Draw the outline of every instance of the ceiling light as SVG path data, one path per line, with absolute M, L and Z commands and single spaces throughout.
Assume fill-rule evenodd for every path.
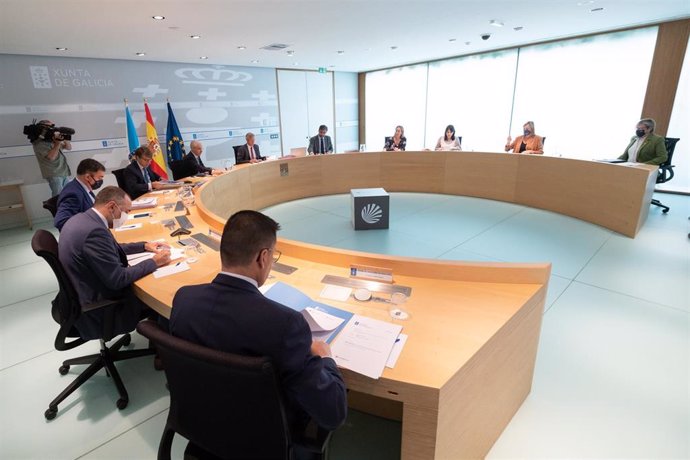
M 245 50 L 246 48 L 246 46 L 245 45 L 241 45 L 236 48 L 240 50 Z
M 65 47 L 56 47 L 55 49 L 59 51 L 66 51 L 69 49 Z
M 164 20 L 165 18 L 164 16 L 160 15 L 156 15 L 151 17 L 155 20 Z
M 391 46 L 390 49 L 394 51 L 398 49 L 398 47 L 396 46 Z
M 200 56 L 200 59 L 203 60 L 205 60 L 209 58 L 206 56 Z
M 191 35 L 190 38 L 193 39 L 199 39 L 202 37 L 199 35 Z
M 581 6 L 593 4 L 594 2 L 594 0 L 589 0 L 585 1 L 581 1 L 577 3 L 577 6 Z
M 604 8 L 603 7 L 600 7 L 596 8 L 590 9 L 591 14 L 593 12 L 599 12 L 604 10 Z
M 293 56 L 295 52 L 293 50 L 289 50 L 288 52 L 287 50 L 287 55 L 292 56 Z
M 137 51 L 136 56 L 141 56 L 139 57 L 145 56 L 145 53 L 143 52 L 138 52 Z
M 457 40 L 454 38 L 452 38 L 447 41 L 451 42 L 455 42 Z
M 472 43 L 470 41 L 466 41 L 465 44 L 466 45 L 468 46 Z
M 518 27 L 514 27 L 513 30 L 515 31 L 519 31 L 523 30 L 523 26 L 516 26 Z
M 259 60 L 255 59 L 254 59 L 250 61 L 251 63 L 255 64 L 259 63 Z
M 342 50 L 338 50 L 337 53 L 338 55 L 342 55 L 346 52 Z
M 492 19 L 492 20 L 489 21 L 489 24 L 496 27 L 503 27 L 504 25 L 504 23 L 500 21 Z

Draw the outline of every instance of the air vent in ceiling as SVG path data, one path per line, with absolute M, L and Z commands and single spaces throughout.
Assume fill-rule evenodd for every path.
M 283 50 L 289 47 L 290 45 L 278 43 L 274 43 L 260 48 L 264 50 L 277 51 Z

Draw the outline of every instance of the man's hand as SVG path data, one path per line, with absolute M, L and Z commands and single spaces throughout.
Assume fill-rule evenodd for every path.
M 256 159 L 252 159 L 251 158 L 250 163 L 255 164 L 260 162 L 260 160 Z
M 157 266 L 160 267 L 169 263 L 171 259 L 170 258 L 170 251 L 168 250 L 163 250 L 161 251 L 156 253 L 153 257 L 153 259 Z
M 151 185 L 152 189 L 155 190 L 161 189 L 163 188 L 163 184 L 159 183 L 161 182 L 155 181 L 157 182 L 152 182 Z
M 323 358 L 332 357 L 330 346 L 326 343 L 322 341 L 313 341 L 311 347 L 311 351 L 313 355 L 319 356 Z
M 164 242 L 146 242 L 144 246 L 145 250 L 148 252 L 152 252 L 156 253 L 160 252 L 164 250 L 168 250 L 170 249 L 170 245 Z

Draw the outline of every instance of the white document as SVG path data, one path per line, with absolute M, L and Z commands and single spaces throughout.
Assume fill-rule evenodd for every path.
M 157 201 L 158 201 L 157 197 L 149 197 L 145 198 L 142 198 L 132 201 L 131 209 L 136 209 L 151 208 L 157 206 Z
M 149 195 L 154 195 L 167 194 L 172 192 L 172 190 L 155 190 L 157 191 L 148 192 Z
M 127 254 L 127 258 L 129 266 L 133 266 L 138 264 L 153 257 L 156 254 L 152 252 L 142 252 L 128 255 Z M 185 250 L 181 248 L 170 247 L 170 260 L 176 260 L 185 257 Z
M 158 279 L 167 276 L 186 271 L 190 269 L 189 265 L 185 261 L 172 264 L 159 268 L 155 271 L 153 273 L 154 278 Z
M 137 224 L 132 224 L 124 225 L 114 230 L 117 232 L 125 231 L 139 228 L 143 227 L 141 223 L 135 223 Z
M 364 375 L 373 379 L 378 379 L 383 372 L 396 340 L 400 334 L 402 326 L 357 315 L 354 315 L 338 336 L 335 343 L 332 347 L 332 351 L 334 359 L 338 365 Z
M 312 307 L 306 307 L 302 312 L 302 313 L 309 325 L 312 332 L 331 332 L 343 323 L 344 319 L 331 315 L 328 313 L 324 312 Z
M 406 334 L 401 333 L 398 337 L 388 358 L 386 365 L 386 367 L 390 368 L 394 368 L 408 337 Z
M 331 300 L 342 301 L 347 301 L 352 293 L 352 288 L 350 288 L 326 284 L 320 293 L 320 297 Z

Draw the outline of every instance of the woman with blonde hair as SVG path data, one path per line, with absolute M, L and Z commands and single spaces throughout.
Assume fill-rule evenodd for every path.
M 513 153 L 536 154 L 543 154 L 543 138 L 535 134 L 534 122 L 528 121 L 523 126 L 523 135 L 519 136 L 513 141 L 509 135 L 505 147 L 506 152 L 513 150 Z

